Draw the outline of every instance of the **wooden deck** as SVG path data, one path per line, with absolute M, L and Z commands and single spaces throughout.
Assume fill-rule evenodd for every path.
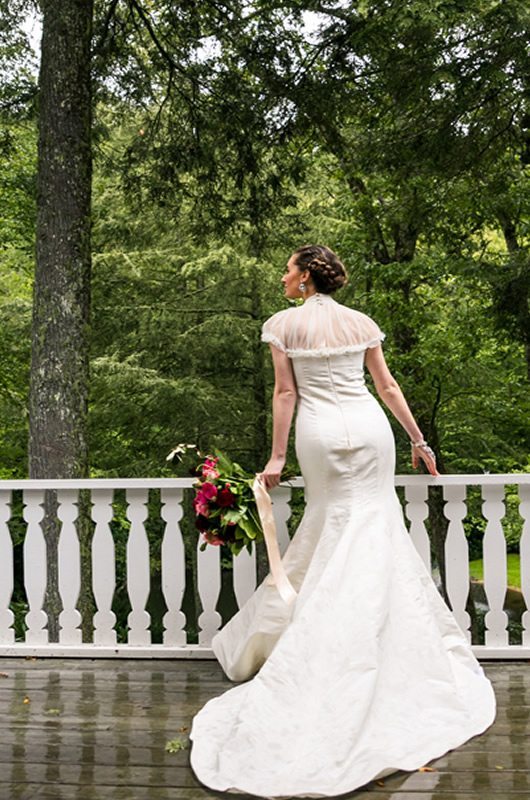
M 232 686 L 215 661 L 77 660 L 4 658 L 0 660 L 0 800 L 51 798 L 55 800 L 199 800 L 228 797 L 200 786 L 189 766 L 189 749 L 166 753 L 166 742 L 178 738 L 185 746 L 192 715 L 208 700 Z M 488 732 L 429 765 L 434 771 L 395 774 L 341 798 L 384 800 L 524 800 L 530 799 L 530 662 L 485 662 L 484 667 L 495 687 L 498 703 L 497 721 Z

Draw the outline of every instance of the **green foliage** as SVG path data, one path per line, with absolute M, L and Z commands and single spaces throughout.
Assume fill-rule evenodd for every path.
M 33 257 L 33 230 L 35 211 L 34 185 L 36 164 L 36 137 L 34 127 L 28 123 L 14 123 L 0 120 L 0 194 L 2 201 L 0 208 L 0 451 L 0 477 L 23 477 L 26 471 L 27 425 L 26 411 L 29 371 L 31 304 Z
M 189 747 L 189 741 L 178 737 L 173 739 L 166 742 L 165 748 L 166 752 L 171 753 L 176 753 L 186 749 Z
M 35 73 L 35 58 L 30 46 L 27 35 L 20 24 L 30 12 L 34 12 L 34 4 L 29 0 L 0 0 L 0 74 L 2 78 L 0 82 L 0 117 L 22 118 L 31 111 L 36 91 Z

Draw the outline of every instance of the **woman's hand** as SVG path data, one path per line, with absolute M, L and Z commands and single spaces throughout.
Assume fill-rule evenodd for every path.
M 261 474 L 261 477 L 267 490 L 269 490 L 275 487 L 280 483 L 281 477 L 281 473 L 285 464 L 285 459 L 283 458 L 271 457 Z
M 412 466 L 415 470 L 419 465 L 420 459 L 425 464 L 429 473 L 434 476 L 439 476 L 440 474 L 437 469 L 436 464 L 436 458 L 432 449 L 425 444 L 424 446 L 412 445 Z

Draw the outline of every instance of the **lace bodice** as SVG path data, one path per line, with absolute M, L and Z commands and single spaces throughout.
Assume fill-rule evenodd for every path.
M 265 322 L 262 329 L 261 340 L 270 343 L 294 358 L 307 356 L 324 357 L 331 355 L 363 351 L 368 348 L 377 346 L 385 337 L 376 323 L 367 315 L 338 303 L 329 295 L 317 293 L 310 297 L 300 306 L 293 307 L 277 312 Z

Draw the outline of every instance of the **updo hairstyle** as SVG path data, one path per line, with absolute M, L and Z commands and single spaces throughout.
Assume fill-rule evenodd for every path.
M 330 294 L 345 284 L 347 280 L 345 269 L 342 263 L 334 252 L 326 246 L 318 245 L 306 245 L 293 252 L 294 262 L 300 271 L 309 270 L 312 279 L 317 292 L 324 294 Z

